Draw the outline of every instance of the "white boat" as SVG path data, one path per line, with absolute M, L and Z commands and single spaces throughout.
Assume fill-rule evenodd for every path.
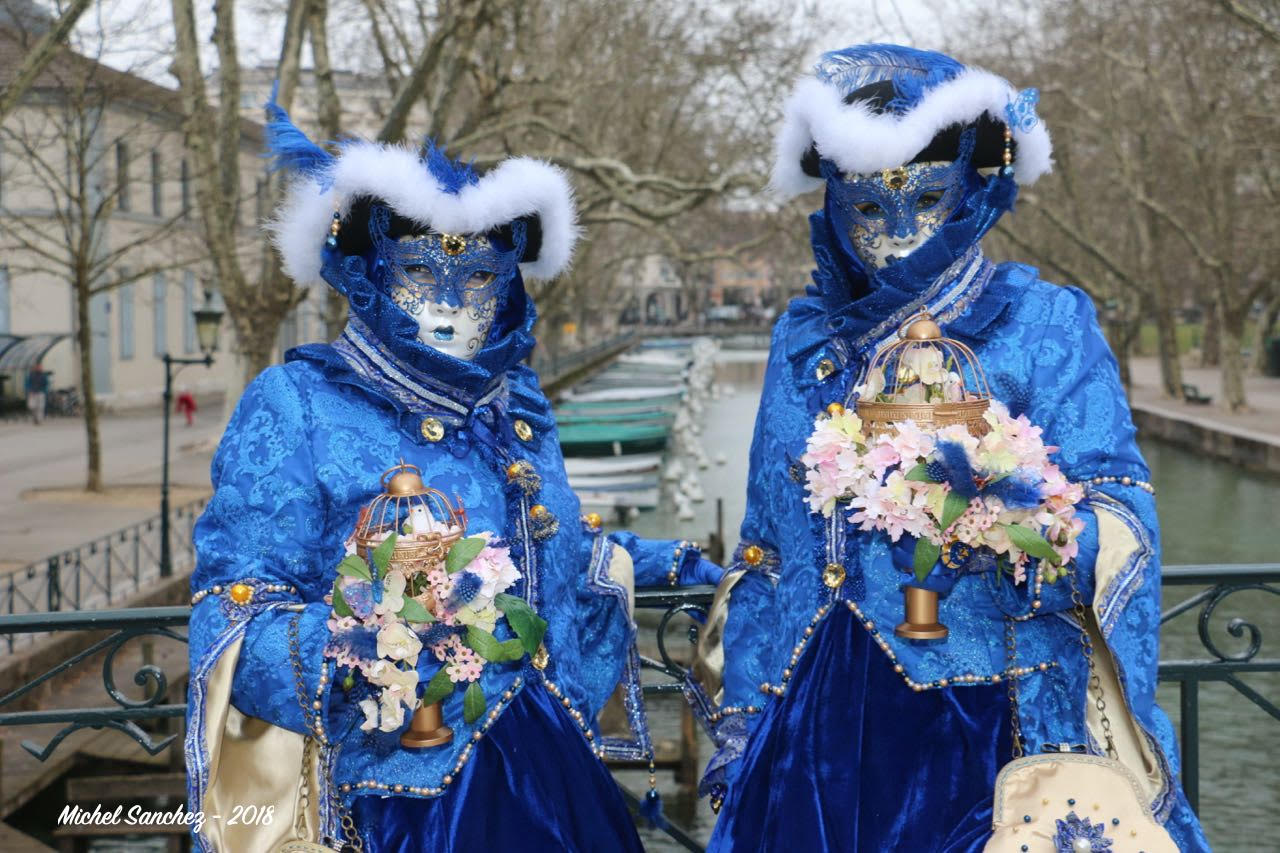
M 566 400 L 574 402 L 588 401 L 665 400 L 677 397 L 685 393 L 682 385 L 668 385 L 666 386 L 649 386 L 614 388 L 604 388 L 585 392 L 571 391 L 565 396 Z
M 565 459 L 566 470 L 571 480 L 576 478 L 606 475 L 615 475 L 627 473 L 640 474 L 656 471 L 661 464 L 662 454 L 652 453 L 650 454 L 638 454 L 613 457 L 569 457 Z
M 659 495 L 659 489 L 655 487 L 636 491 L 609 491 L 575 490 L 583 507 L 602 508 L 633 507 L 643 509 L 652 509 L 658 505 Z

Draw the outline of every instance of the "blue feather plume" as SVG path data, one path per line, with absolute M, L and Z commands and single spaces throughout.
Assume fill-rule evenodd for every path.
M 902 113 L 917 105 L 927 90 L 958 75 L 965 68 L 961 63 L 941 53 L 891 44 L 866 44 L 824 53 L 815 66 L 815 76 L 824 82 L 835 85 L 844 96 L 871 83 L 889 81 L 893 83 L 896 96 L 887 106 L 895 112 Z
M 978 489 L 974 480 L 974 473 L 963 446 L 954 441 L 939 441 L 935 447 L 939 455 L 938 459 L 945 473 L 945 478 L 955 492 L 966 498 L 971 499 L 978 496 Z
M 438 146 L 432 138 L 424 141 L 422 158 L 428 170 L 446 192 L 456 194 L 465 187 L 479 182 L 472 164 L 455 160 L 449 157 L 442 146 Z
M 1031 479 L 1027 472 L 1017 471 L 1012 475 L 988 485 L 983 491 L 984 497 L 996 497 L 1009 509 L 1029 509 L 1040 504 L 1041 498 L 1039 485 Z
M 307 137 L 305 133 L 293 124 L 288 114 L 277 102 L 279 84 L 278 80 L 273 86 L 270 98 L 264 106 L 267 117 L 265 128 L 266 156 L 271 159 L 270 171 L 284 170 L 311 175 L 321 172 L 333 164 L 334 156 Z

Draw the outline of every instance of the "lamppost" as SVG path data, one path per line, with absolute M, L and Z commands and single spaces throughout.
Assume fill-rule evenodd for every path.
M 198 344 L 204 356 L 200 358 L 175 357 L 166 352 L 162 358 L 165 365 L 165 383 L 163 397 L 163 448 L 161 504 L 160 576 L 165 577 L 172 575 L 172 559 L 170 543 L 169 447 L 170 419 L 172 407 L 172 385 L 174 375 L 184 366 L 192 364 L 204 364 L 207 368 L 213 365 L 213 353 L 217 350 L 219 329 L 223 313 L 214 305 L 212 292 L 206 289 L 204 305 L 193 312 Z

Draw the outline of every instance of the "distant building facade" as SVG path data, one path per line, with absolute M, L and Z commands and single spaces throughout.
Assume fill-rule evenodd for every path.
M 16 346 L 46 334 L 52 345 L 41 359 L 55 389 L 79 385 L 80 361 L 73 336 L 79 324 L 72 265 L 89 261 L 97 271 L 87 312 L 92 342 L 90 360 L 97 395 L 104 405 L 124 408 L 156 404 L 164 383 L 163 354 L 190 355 L 199 353 L 192 311 L 201 305 L 213 279 L 196 207 L 194 174 L 184 148 L 178 93 L 64 49 L 51 63 L 0 127 L 0 371 L 7 371 L 3 394 L 15 397 L 31 356 L 18 359 Z M 255 240 L 264 211 L 265 181 L 260 124 L 244 123 L 240 161 L 241 203 L 237 215 L 246 240 Z M 231 325 L 226 323 L 214 368 L 187 368 L 179 383 L 196 391 L 224 388 L 241 370 L 232 354 Z M 17 66 L 36 33 L 0 26 L 0 87 Z

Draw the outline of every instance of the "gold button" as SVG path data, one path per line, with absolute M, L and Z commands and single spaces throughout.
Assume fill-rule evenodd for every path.
M 592 512 L 587 514 L 584 518 L 585 521 L 590 528 L 597 531 L 602 525 L 602 516 L 598 513 Z
M 529 516 L 534 519 L 540 519 L 547 515 L 548 511 L 544 505 L 536 504 L 529 508 Z
M 830 358 L 823 358 L 818 363 L 815 370 L 815 374 L 819 380 L 824 380 L 837 370 L 835 364 Z
M 827 406 L 826 411 L 830 416 L 835 417 L 844 413 L 845 408 L 840 402 L 832 402 Z
M 742 556 L 743 561 L 752 567 L 757 566 L 763 561 L 764 555 L 763 549 L 760 546 L 752 544 L 743 549 Z
M 253 594 L 253 589 L 249 585 L 242 583 L 237 583 L 230 586 L 229 595 L 233 602 L 239 605 L 245 605 L 251 601 Z
M 840 564 L 834 563 L 828 563 L 823 572 L 823 581 L 825 585 L 832 589 L 836 589 L 842 585 L 846 577 L 846 570 Z
M 531 657 L 531 663 L 533 667 L 539 670 L 544 670 L 549 662 L 549 654 L 544 644 L 540 646 Z
M 506 473 L 509 480 L 514 480 L 520 476 L 525 467 L 526 463 L 522 461 L 517 461 L 510 464 L 506 469 Z
M 421 424 L 421 432 L 424 438 L 432 442 L 438 442 L 444 437 L 445 431 L 443 423 L 438 419 L 434 417 L 426 417 Z
M 530 440 L 533 436 L 533 432 L 529 424 L 525 421 L 521 419 L 516 419 L 513 424 L 514 431 L 519 439 L 526 442 Z

